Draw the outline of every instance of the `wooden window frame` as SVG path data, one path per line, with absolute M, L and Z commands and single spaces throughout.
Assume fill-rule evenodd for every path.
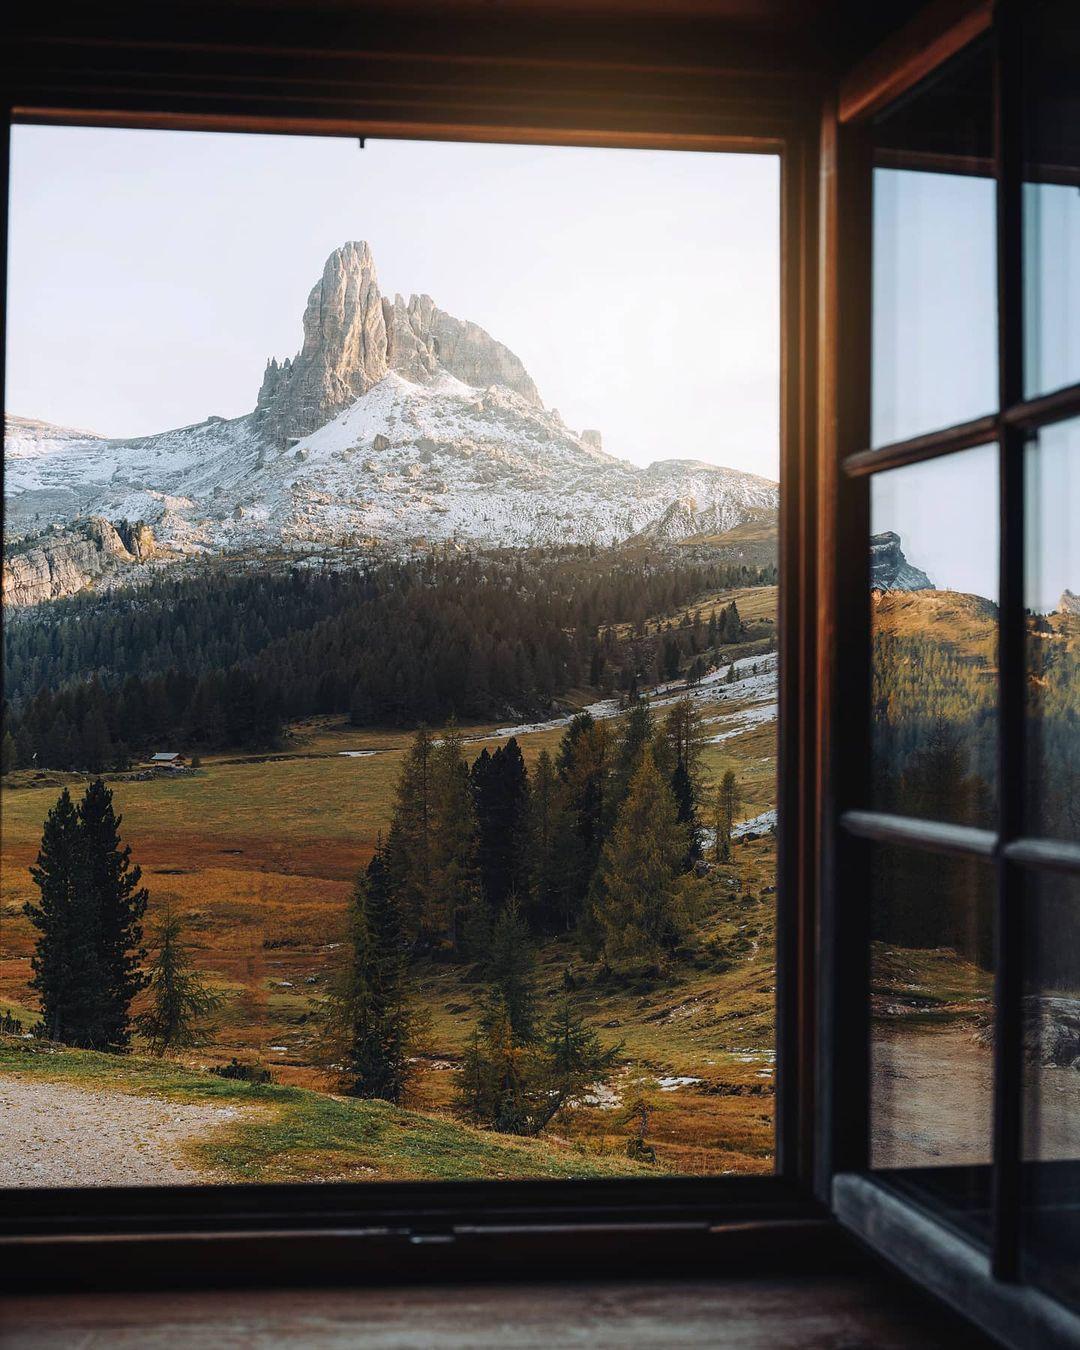
M 822 532 L 820 652 L 822 716 L 820 778 L 823 948 L 830 964 L 822 989 L 817 1181 L 820 1195 L 852 1232 L 1007 1344 L 1041 1346 L 1080 1344 L 1080 1317 L 1041 1291 L 1023 1283 L 1021 1264 L 1021 1180 L 1023 867 L 1080 874 L 1080 844 L 1026 835 L 1023 808 L 1025 687 L 1024 540 L 1024 443 L 1040 428 L 1080 414 L 1080 384 L 1029 400 L 1023 395 L 1022 192 L 1023 174 L 1023 3 L 1018 0 L 944 0 L 924 12 L 840 84 L 836 103 L 822 121 L 823 314 L 820 459 Z M 869 484 L 874 474 L 996 442 L 1000 496 L 999 533 L 998 814 L 993 831 L 868 810 L 870 774 Z M 896 443 L 870 448 L 871 118 L 984 34 L 991 34 L 996 95 L 994 175 L 997 183 L 998 407 L 993 414 Z M 869 895 L 869 850 L 876 843 L 990 860 L 996 872 L 994 1100 L 990 1232 L 987 1250 L 930 1203 L 869 1168 L 869 905 L 848 900 Z
M 781 406 L 779 828 L 778 858 L 776 1172 L 770 1176 L 562 1182 L 386 1183 L 160 1188 L 80 1188 L 1 1192 L 0 1261 L 9 1283 L 83 1285 L 455 1276 L 544 1270 L 588 1275 L 611 1269 L 716 1270 L 741 1262 L 818 1264 L 836 1258 L 835 1231 L 812 1185 L 815 1076 L 817 753 L 816 583 L 818 562 L 816 452 L 819 91 L 772 52 L 728 50 L 721 60 L 674 36 L 663 59 L 613 54 L 580 37 L 581 58 L 566 59 L 567 37 L 538 39 L 531 58 L 456 52 L 449 32 L 441 55 L 395 51 L 396 31 L 357 34 L 354 19 L 313 15 L 292 28 L 278 15 L 262 45 L 249 46 L 238 16 L 209 44 L 197 18 L 145 7 L 138 32 L 101 30 L 85 9 L 69 16 L 59 35 L 33 30 L 8 47 L 7 122 L 519 143 L 777 154 L 781 163 Z M 7 183 L 9 140 L 4 137 L 0 174 Z M 6 190 L 0 256 L 7 260 Z

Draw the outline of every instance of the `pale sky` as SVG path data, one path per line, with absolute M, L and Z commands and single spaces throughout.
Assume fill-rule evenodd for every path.
M 574 429 L 598 428 L 609 451 L 641 462 L 672 457 L 695 458 L 778 476 L 779 366 L 779 161 L 771 156 L 420 143 L 335 139 L 15 126 L 12 133 L 7 404 L 10 412 L 117 436 L 132 436 L 252 410 L 267 356 L 292 356 L 300 346 L 303 305 L 331 250 L 350 239 L 370 241 L 383 294 L 426 292 L 449 313 L 477 322 L 520 356 L 549 405 Z

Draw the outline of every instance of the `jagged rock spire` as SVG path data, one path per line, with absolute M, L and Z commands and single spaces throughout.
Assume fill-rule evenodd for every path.
M 380 295 L 373 257 L 368 243 L 348 242 L 329 256 L 320 279 L 311 291 L 303 317 L 304 345 L 293 361 L 268 362 L 254 413 L 268 440 L 284 445 L 317 429 L 366 392 L 392 369 L 416 383 L 431 383 L 443 370 L 474 386 L 504 385 L 535 406 L 542 406 L 537 388 L 519 359 L 477 325 L 446 314 L 426 295 L 388 300 Z

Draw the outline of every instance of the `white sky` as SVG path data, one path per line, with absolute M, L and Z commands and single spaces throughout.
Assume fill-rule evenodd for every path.
M 642 462 L 671 457 L 699 458 L 777 477 L 779 400 L 779 164 L 775 157 L 369 141 L 363 151 L 351 140 L 18 126 L 12 133 L 7 401 L 10 412 L 121 437 L 251 410 L 267 358 L 296 353 L 304 303 L 330 251 L 351 238 L 371 242 L 383 293 L 427 292 L 449 313 L 476 321 L 521 357 L 549 407 L 557 407 L 570 427 L 601 429 L 607 450 Z

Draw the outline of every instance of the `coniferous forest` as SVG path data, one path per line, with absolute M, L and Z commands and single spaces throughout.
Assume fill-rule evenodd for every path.
M 640 684 L 704 669 L 711 653 L 743 636 L 737 613 L 708 614 L 668 632 L 649 617 L 675 611 L 692 597 L 718 588 L 775 583 L 775 570 L 579 548 L 558 553 L 535 551 L 465 557 L 428 555 L 413 562 L 384 561 L 357 568 L 228 574 L 217 569 L 178 578 L 162 577 L 138 588 L 61 601 L 5 624 L 4 667 L 5 713 L 4 768 L 45 767 L 95 771 L 122 766 L 149 751 L 175 744 L 199 750 L 274 748 L 286 723 L 316 714 L 348 713 L 353 726 L 434 724 L 448 718 L 526 717 L 546 713 L 555 697 L 576 686 L 631 693 Z

